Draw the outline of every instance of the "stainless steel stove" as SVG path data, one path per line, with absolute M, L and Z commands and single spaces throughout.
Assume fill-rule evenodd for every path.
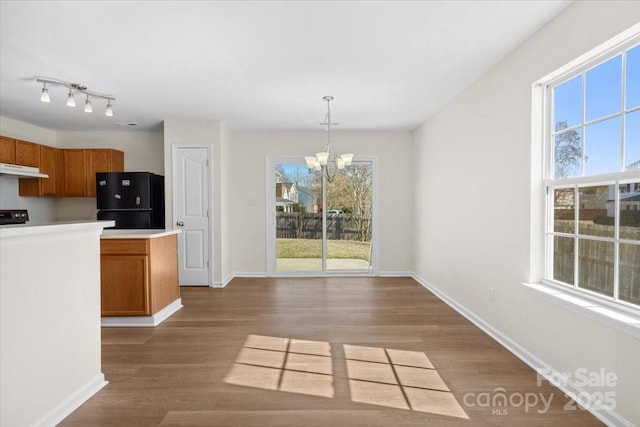
M 0 210 L 0 225 L 13 224 L 22 224 L 28 222 L 29 218 L 27 210 L 19 209 L 11 209 L 9 210 Z

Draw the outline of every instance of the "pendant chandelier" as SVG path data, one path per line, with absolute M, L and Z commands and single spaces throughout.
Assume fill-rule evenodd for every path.
M 353 153 L 337 155 L 333 147 L 331 137 L 331 126 L 340 124 L 331 122 L 330 102 L 334 99 L 332 96 L 326 96 L 322 99 L 327 102 L 327 113 L 324 121 L 321 125 L 326 126 L 327 134 L 327 143 L 323 151 L 315 154 L 315 156 L 306 156 L 305 161 L 310 173 L 315 173 L 324 177 L 328 182 L 332 182 L 338 172 L 346 167 L 352 166 Z
M 103 94 L 88 90 L 86 86 L 78 83 L 71 83 L 61 80 L 42 77 L 37 77 L 36 81 L 43 84 L 40 100 L 48 104 L 51 100 L 47 86 L 47 84 L 57 86 L 62 86 L 68 88 L 68 92 L 66 105 L 70 107 L 75 107 L 76 105 L 75 94 L 86 97 L 84 104 L 84 112 L 89 113 L 93 112 L 91 101 L 91 98 L 95 98 L 102 99 L 107 101 L 105 116 L 113 117 L 112 101 L 116 101 L 114 96 Z

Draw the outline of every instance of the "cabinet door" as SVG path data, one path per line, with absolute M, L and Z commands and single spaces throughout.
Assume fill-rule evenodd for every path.
M 65 174 L 64 153 L 62 149 L 57 149 L 56 156 L 56 197 L 63 197 L 65 194 Z
M 63 155 L 62 150 L 44 145 L 39 145 L 40 157 L 39 166 L 42 173 L 49 175 L 49 178 L 19 178 L 19 196 L 41 196 L 56 197 L 64 195 L 64 172 Z
M 15 139 L 9 138 L 4 136 L 0 136 L 0 163 L 16 164 Z
M 16 160 L 16 164 L 20 165 L 36 167 L 40 167 L 40 154 L 39 149 L 40 145 L 26 141 L 16 140 L 15 144 Z
M 97 172 L 110 172 L 110 160 L 111 154 L 109 149 L 89 149 L 87 152 L 87 165 L 86 196 L 95 197 L 96 193 L 96 184 L 95 177 Z
M 124 172 L 124 152 L 117 150 L 111 150 L 112 154 L 111 163 L 111 172 Z
M 106 316 L 139 316 L 150 315 L 149 293 L 148 256 L 144 255 L 101 255 L 101 315 Z
M 65 171 L 64 178 L 64 195 L 68 197 L 82 197 L 86 196 L 86 150 L 82 149 L 64 149 L 64 167 Z
M 42 145 L 40 148 L 40 171 L 50 176 L 47 178 L 39 179 L 40 183 L 40 196 L 55 196 L 59 195 L 58 188 L 59 187 L 58 182 L 60 179 L 59 175 L 61 171 L 59 168 L 59 164 L 60 150 L 56 148 Z
M 36 167 L 40 168 L 40 150 L 42 146 L 29 142 L 16 140 L 16 156 L 17 164 Z M 42 195 L 41 192 L 41 182 L 44 179 L 34 178 L 19 178 L 19 195 L 22 196 L 33 197 Z M 32 159 L 35 155 L 36 159 Z

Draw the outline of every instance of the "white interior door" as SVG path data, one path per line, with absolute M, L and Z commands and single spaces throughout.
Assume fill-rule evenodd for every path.
M 174 219 L 178 228 L 183 229 L 179 236 L 179 281 L 181 286 L 207 286 L 211 284 L 210 257 L 209 190 L 210 177 L 209 168 L 209 149 L 205 147 L 183 147 L 177 146 L 175 150 L 174 189 Z

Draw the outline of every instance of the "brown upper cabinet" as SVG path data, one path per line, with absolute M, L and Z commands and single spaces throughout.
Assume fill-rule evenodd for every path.
M 64 167 L 65 172 L 64 177 L 64 196 L 69 197 L 82 197 L 86 196 L 86 149 L 63 149 Z
M 15 139 L 6 137 L 4 136 L 0 136 L 0 163 L 16 164 Z
M 63 149 L 64 155 L 65 174 L 64 195 L 68 197 L 95 197 L 95 176 L 96 172 L 120 172 L 124 171 L 124 152 L 111 149 Z
M 41 172 L 49 175 L 49 178 L 21 178 L 19 181 L 19 196 L 46 196 L 55 197 L 63 195 L 63 188 L 64 166 L 62 150 L 57 148 L 43 145 L 39 145 L 39 168 Z
M 105 148 L 93 149 L 62 149 L 7 137 L 0 135 L 0 162 L 5 163 L 36 167 L 43 173 L 47 174 L 50 178 L 19 178 L 19 196 L 82 197 L 95 197 L 95 176 L 97 172 L 124 172 L 124 152 L 118 150 Z
M 40 145 L 30 142 L 19 140 L 15 140 L 15 148 L 16 164 L 21 165 L 35 167 L 40 167 Z
M 42 170 L 41 159 L 41 149 L 42 145 L 20 140 L 15 140 L 16 164 L 40 168 L 41 172 L 49 174 L 53 172 L 54 178 L 49 178 L 55 180 L 55 168 L 50 169 L 46 172 Z M 19 196 L 43 196 L 42 184 L 50 179 L 31 178 L 19 178 Z M 54 191 L 54 194 L 46 194 L 54 196 L 56 195 Z
M 92 197 L 96 197 L 96 172 L 124 172 L 124 152 L 112 149 L 89 149 L 87 157 L 87 196 Z

